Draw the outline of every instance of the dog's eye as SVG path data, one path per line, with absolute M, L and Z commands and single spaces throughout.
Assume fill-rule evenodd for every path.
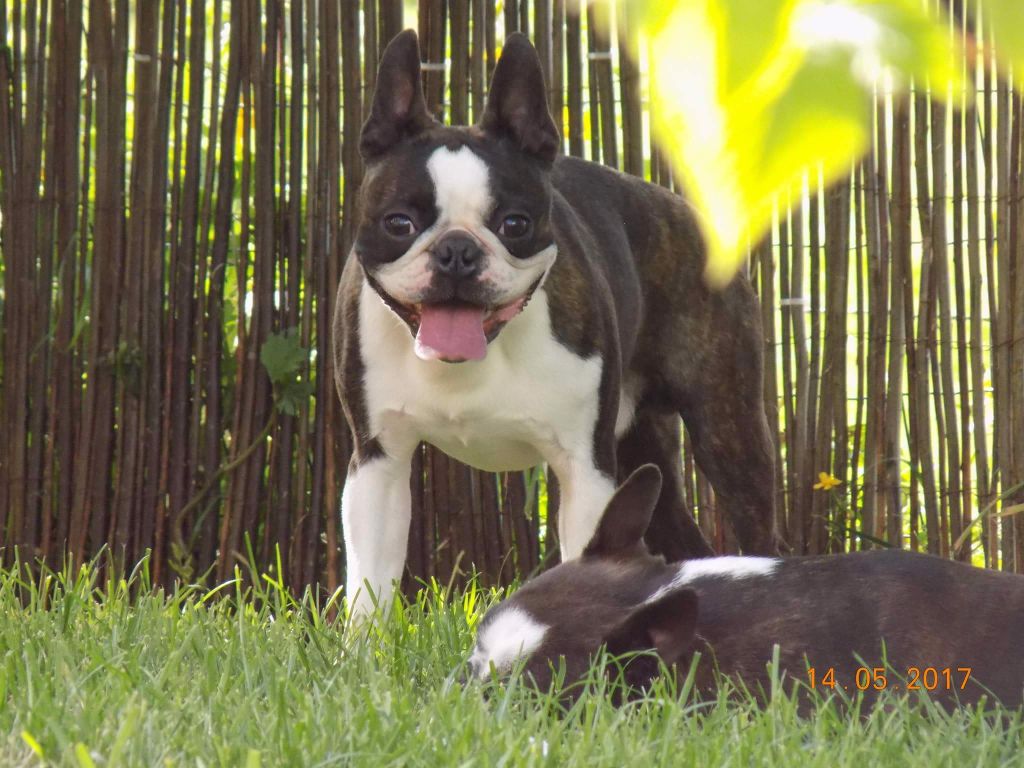
M 504 218 L 499 227 L 498 234 L 509 239 L 515 239 L 524 237 L 529 233 L 531 225 L 530 219 L 524 215 L 518 214 L 512 214 Z
M 382 222 L 382 225 L 386 233 L 395 238 L 406 238 L 414 234 L 416 230 L 415 226 L 411 218 L 404 214 L 396 213 L 385 216 Z

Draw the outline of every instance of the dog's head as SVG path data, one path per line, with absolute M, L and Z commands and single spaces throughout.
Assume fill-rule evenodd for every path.
M 546 105 L 546 94 L 538 54 L 525 36 L 509 36 L 495 69 L 484 114 L 479 124 L 470 128 L 440 126 L 427 111 L 420 80 L 420 55 L 415 34 L 409 30 L 395 37 L 383 54 L 371 110 L 359 142 L 367 168 L 360 194 L 360 216 L 354 249 L 368 280 L 387 305 L 410 327 L 419 357 L 457 362 L 484 358 L 488 343 L 524 308 L 557 256 L 551 228 L 550 172 L 560 139 Z
M 563 675 L 561 683 L 569 686 L 584 677 L 603 646 L 612 656 L 654 651 L 631 659 L 622 669 L 625 683 L 634 688 L 645 688 L 659 672 L 659 658 L 668 666 L 685 660 L 694 643 L 698 596 L 691 588 L 671 584 L 675 570 L 647 552 L 642 540 L 660 491 L 661 477 L 657 467 L 647 464 L 634 472 L 616 492 L 603 513 L 598 529 L 581 558 L 566 562 L 531 580 L 509 598 L 491 609 L 481 622 L 469 666 L 472 675 L 485 680 L 494 672 L 505 676 L 518 664 L 540 690 L 548 690 L 556 673 Z

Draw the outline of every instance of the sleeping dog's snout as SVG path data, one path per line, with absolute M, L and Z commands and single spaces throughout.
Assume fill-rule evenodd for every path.
M 458 686 L 464 689 L 471 685 L 479 681 L 477 662 L 471 657 L 463 660 L 449 673 L 444 682 L 444 690 L 447 691 Z
M 433 258 L 437 271 L 456 280 L 466 279 L 474 276 L 480 272 L 484 258 L 483 250 L 473 237 L 463 232 L 452 232 L 443 236 L 434 246 L 432 250 Z

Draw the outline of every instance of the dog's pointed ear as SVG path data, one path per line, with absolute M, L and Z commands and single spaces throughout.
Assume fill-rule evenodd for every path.
M 693 646 L 698 613 L 698 596 L 692 588 L 679 586 L 670 588 L 665 592 L 638 606 L 605 637 L 605 644 L 608 652 L 616 656 L 632 652 L 655 651 L 666 665 L 674 664 L 683 659 Z
M 480 122 L 481 129 L 493 135 L 508 137 L 523 151 L 547 162 L 554 161 L 560 143 L 559 134 L 547 106 L 545 84 L 538 54 L 526 36 L 520 33 L 513 33 L 506 40 L 492 77 L 486 108 Z
M 648 527 L 661 490 L 662 478 L 660 470 L 653 464 L 645 464 L 635 470 L 615 492 L 605 508 L 596 532 L 584 551 L 583 556 L 616 557 L 634 552 L 641 544 Z
M 371 111 L 362 128 L 360 139 L 360 152 L 364 159 L 371 160 L 383 154 L 405 138 L 412 136 L 428 128 L 435 122 L 427 110 L 423 93 L 420 75 L 420 55 L 416 33 L 411 30 L 405 30 L 392 39 L 382 54 Z

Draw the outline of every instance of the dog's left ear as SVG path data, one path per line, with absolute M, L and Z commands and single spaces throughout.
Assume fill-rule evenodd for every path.
M 539 57 L 529 39 L 521 33 L 514 33 L 507 38 L 492 78 L 486 107 L 480 122 L 481 129 L 493 135 L 506 136 L 514 141 L 522 150 L 547 162 L 554 161 L 560 142 L 559 135 L 547 106 L 545 85 Z
M 662 474 L 655 464 L 645 464 L 637 469 L 618 487 L 604 510 L 596 532 L 584 550 L 583 556 L 610 557 L 621 557 L 636 553 L 641 546 L 661 490 Z

